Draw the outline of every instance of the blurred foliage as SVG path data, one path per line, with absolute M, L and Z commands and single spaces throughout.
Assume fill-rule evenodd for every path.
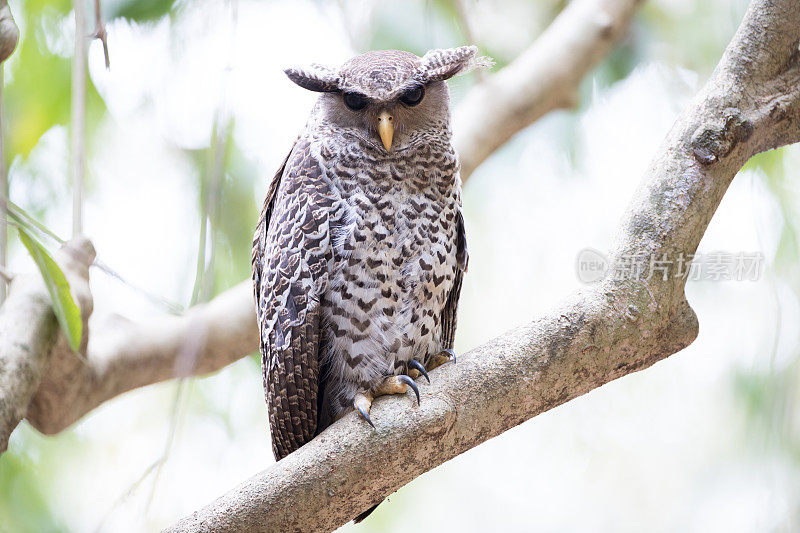
M 108 2 L 104 16 L 110 20 L 117 18 L 123 18 L 134 21 L 139 22 L 155 21 L 170 13 L 175 3 L 175 0 L 116 0 L 118 1 Z
M 669 62 L 700 73 L 704 77 L 710 74 L 739 24 L 749 3 L 749 0 L 734 0 L 730 1 L 710 0 L 699 2 L 682 2 L 678 5 L 667 0 L 658 2 L 647 2 L 642 5 L 639 15 L 639 20 L 647 30 L 647 40 L 644 44 L 648 49 L 649 55 L 659 57 Z
M 216 123 L 208 147 L 200 150 L 187 150 L 196 168 L 199 192 L 198 210 L 205 214 L 210 227 L 201 230 L 199 249 L 207 261 L 202 261 L 205 272 L 197 274 L 206 278 L 200 285 L 200 293 L 195 299 L 202 301 L 228 288 L 233 284 L 251 276 L 250 256 L 252 248 L 253 221 L 257 219 L 260 209 L 252 192 L 256 180 L 261 178 L 256 169 L 245 157 L 233 141 L 233 133 L 235 124 L 232 122 L 225 127 L 220 138 Z M 204 252 L 206 240 L 211 242 L 211 253 Z
M 4 112 L 8 131 L 13 131 L 7 142 L 7 163 L 17 156 L 27 157 L 42 135 L 56 125 L 69 125 L 70 114 L 72 37 L 68 31 L 71 27 L 71 3 L 67 0 L 35 0 L 17 6 L 13 16 L 20 21 L 21 33 L 19 46 L 8 62 L 7 68 L 12 81 L 4 86 Z M 87 83 L 87 123 L 90 128 L 98 123 L 105 111 L 105 105 L 89 79 Z
M 800 361 L 795 361 L 784 370 L 765 372 L 741 372 L 734 378 L 734 391 L 743 408 L 747 424 L 747 439 L 758 449 L 780 454 L 785 456 L 795 464 L 800 465 L 800 416 L 798 390 L 798 377 L 800 377 Z
M 422 56 L 427 50 L 451 43 L 466 44 L 465 40 L 457 25 L 452 23 L 457 20 L 450 6 L 451 2 L 436 2 L 426 2 L 423 22 L 419 22 L 419 13 L 413 10 L 405 9 L 404 5 L 396 3 L 389 3 L 374 15 L 372 30 L 367 48 L 375 50 L 390 49 L 403 49 Z
M 800 374 L 800 353 L 794 355 L 780 365 L 776 365 L 781 312 L 781 303 L 776 297 L 777 317 L 775 342 L 769 351 L 765 350 L 763 355 L 769 362 L 767 370 L 741 369 L 734 378 L 734 391 L 746 417 L 748 439 L 760 449 L 783 455 L 800 470 Z M 753 157 L 743 168 L 756 171 L 777 202 L 782 220 L 781 231 L 774 257 L 768 259 L 767 275 L 771 277 L 773 283 L 783 283 L 793 292 L 796 299 L 800 301 L 800 199 L 798 192 L 797 170 L 790 168 L 784 150 L 772 150 Z
M 34 461 L 21 454 L 9 451 L 4 454 L 0 463 L 0 533 L 44 533 L 65 531 L 64 526 L 60 524 L 50 511 L 45 493 L 39 479 L 32 473 L 41 467 Z
M 63 532 L 68 530 L 53 509 L 53 504 L 48 497 L 52 494 L 49 490 L 53 484 L 52 474 L 59 463 L 70 459 L 70 450 L 74 450 L 78 441 L 72 433 L 66 434 L 65 438 L 56 440 L 39 434 L 24 421 L 15 432 L 15 441 L 9 443 L 9 448 L 0 458 L 0 533 L 40 533 Z
M 788 280 L 791 287 L 800 299 L 800 272 L 797 267 L 800 262 L 800 197 L 797 191 L 796 176 L 785 167 L 786 163 L 784 152 L 780 150 L 773 150 L 756 155 L 744 166 L 746 170 L 759 170 L 767 187 L 772 193 L 779 205 L 783 223 L 779 244 L 774 257 L 770 263 L 772 271 L 781 279 Z
M 226 166 L 226 172 L 221 184 L 219 208 L 225 215 L 218 218 L 216 227 L 217 231 L 216 237 L 219 241 L 219 249 L 226 253 L 216 254 L 214 292 L 218 292 L 227 288 L 233 283 L 251 276 L 250 256 L 252 248 L 253 221 L 257 219 L 261 208 L 252 192 L 256 179 L 263 179 L 251 162 L 247 160 L 232 140 L 229 144 L 229 162 Z

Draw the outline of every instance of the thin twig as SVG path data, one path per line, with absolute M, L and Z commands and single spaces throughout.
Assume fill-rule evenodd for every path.
M 181 314 L 185 309 L 183 306 L 164 297 L 149 291 L 137 285 L 132 283 L 102 261 L 95 259 L 93 266 L 130 289 L 139 294 L 148 300 L 174 315 Z
M 7 263 L 8 237 L 8 227 L 6 222 L 7 202 L 9 189 L 8 184 L 8 177 L 5 159 L 5 146 L 3 102 L 4 63 L 16 48 L 19 37 L 19 31 L 12 17 L 7 1 L 3 0 L 0 3 L 0 267 L 4 267 Z M 4 303 L 7 293 L 7 288 L 4 283 L 0 283 L 0 304 Z
M 176 385 L 176 393 L 174 397 L 170 417 L 170 423 L 167 438 L 161 454 L 128 488 L 114 503 L 108 510 L 98 525 L 96 531 L 102 531 L 105 524 L 110 516 L 137 491 L 144 481 L 145 481 L 153 474 L 155 474 L 150 495 L 146 507 L 150 506 L 157 482 L 161 467 L 168 459 L 179 421 L 180 403 L 184 386 L 184 380 L 179 380 Z
M 85 143 L 86 80 L 86 28 L 84 0 L 73 0 L 73 5 L 75 17 L 75 39 L 74 54 L 72 62 L 72 90 L 71 113 L 71 178 L 73 190 L 73 237 L 83 233 L 83 205 L 86 150 Z
M 145 507 L 145 514 L 149 512 L 157 487 L 161 471 L 169 458 L 181 419 L 182 405 L 188 402 L 189 394 L 186 390 L 187 384 L 186 376 L 191 376 L 200 352 L 207 338 L 205 326 L 195 318 L 195 326 L 191 329 L 196 332 L 194 336 L 187 338 L 180 348 L 180 354 L 175 363 L 175 373 L 178 377 L 174 393 L 166 441 L 159 457 L 145 469 L 143 473 L 121 495 L 108 510 L 97 527 L 97 531 L 101 531 L 105 523 L 114 512 L 139 489 L 143 482 L 152 475 L 153 479 Z
M 181 347 L 179 355 L 175 362 L 175 374 L 178 378 L 173 404 L 173 409 L 171 414 L 168 438 L 161 458 L 157 463 L 154 473 L 154 478 L 146 505 L 145 512 L 149 512 L 157 487 L 160 474 L 164 465 L 168 459 L 181 417 L 181 404 L 189 401 L 191 390 L 184 392 L 187 386 L 192 385 L 191 377 L 193 376 L 197 361 L 207 339 L 207 332 L 202 323 L 195 319 L 195 325 L 191 328 L 194 335 L 186 339 Z
M 0 218 L 5 223 L 31 231 L 38 237 L 47 237 L 60 245 L 66 241 L 12 201 L 7 202 L 7 212 L 8 218 L 0 214 Z M 155 304 L 172 314 L 180 314 L 186 309 L 179 304 L 145 289 L 129 281 L 103 261 L 96 258 L 92 265 L 104 273 Z
M 4 63 L 15 50 L 19 39 L 19 30 L 15 23 L 6 0 L 0 0 L 0 268 L 5 268 L 8 258 L 8 198 L 9 194 L 8 171 L 6 165 L 4 115 L 3 103 Z M 0 282 L 0 305 L 5 301 L 7 294 L 7 288 L 5 283 Z
M 4 130 L 3 97 L 4 67 L 0 62 L 0 268 L 4 268 L 7 264 L 8 234 L 8 227 L 6 222 L 7 204 L 8 192 L 9 192 L 7 171 L 5 163 L 5 156 L 4 143 L 5 139 Z M 0 305 L 4 302 L 7 292 L 6 284 L 10 283 L 10 279 L 5 278 L 5 283 L 0 283 Z
M 100 0 L 95 0 L 95 23 L 96 21 L 95 29 L 91 36 L 93 39 L 98 39 L 102 42 L 104 53 L 106 69 L 110 69 L 110 62 L 107 39 L 107 32 L 104 24 L 102 18 Z

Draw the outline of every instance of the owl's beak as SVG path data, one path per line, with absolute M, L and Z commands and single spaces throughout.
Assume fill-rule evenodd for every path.
M 394 128 L 393 116 L 386 110 L 380 112 L 377 119 L 378 121 L 377 129 L 383 145 L 388 152 L 390 152 L 393 138 Z

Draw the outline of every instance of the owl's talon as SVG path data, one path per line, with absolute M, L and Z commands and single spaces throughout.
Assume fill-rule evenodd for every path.
M 418 405 L 420 404 L 420 393 L 418 388 L 415 382 L 412 378 L 407 375 L 398 375 L 398 379 L 406 384 L 411 387 L 414 392 L 415 393 Z
M 452 361 L 455 365 L 456 361 L 456 356 L 455 352 L 451 349 L 445 349 L 441 351 L 444 352 L 448 354 L 452 360 Z
M 374 428 L 375 427 L 369 416 L 370 407 L 372 402 L 370 398 L 371 394 L 369 392 L 365 393 L 357 393 L 353 403 L 354 407 L 369 424 Z
M 420 392 L 414 380 L 409 375 L 393 375 L 387 377 L 377 386 L 369 390 L 362 390 L 356 393 L 353 403 L 354 409 L 358 411 L 365 421 L 369 423 L 374 429 L 375 427 L 369 415 L 371 405 L 375 397 L 393 394 L 405 394 L 409 387 L 415 392 L 418 406 L 420 402 Z
M 358 407 L 359 412 L 363 418 L 368 424 L 374 428 L 376 428 L 374 424 L 371 420 L 368 413 L 368 410 L 363 409 L 362 407 Z
M 431 382 L 428 374 L 423 365 L 418 361 L 414 359 L 414 360 L 409 361 L 408 365 L 412 368 L 418 370 L 421 375 L 425 377 L 429 384 Z

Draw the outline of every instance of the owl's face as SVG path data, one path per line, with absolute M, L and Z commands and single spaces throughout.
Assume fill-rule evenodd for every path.
M 431 51 L 421 58 L 409 52 L 391 50 L 365 53 L 350 60 L 337 69 L 316 65 L 303 69 L 287 69 L 286 73 L 292 81 L 304 88 L 322 93 L 315 110 L 317 120 L 343 134 L 353 136 L 375 149 L 386 153 L 403 151 L 434 136 L 449 136 L 449 92 L 444 80 L 477 67 L 488 66 L 488 60 L 475 58 L 477 50 L 474 46 L 457 48 Z

